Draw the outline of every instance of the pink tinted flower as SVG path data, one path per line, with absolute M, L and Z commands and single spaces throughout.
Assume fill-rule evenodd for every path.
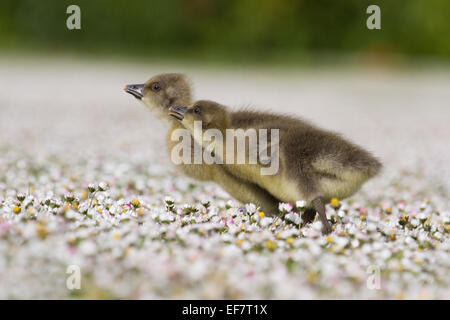
M 68 251 L 70 255 L 71 255 L 75 254 L 76 250 L 76 247 L 72 245 L 69 245 L 67 248 Z
M 9 229 L 10 231 L 11 226 L 7 223 L 1 223 L 0 226 L 0 234 L 2 234 L 8 231 Z

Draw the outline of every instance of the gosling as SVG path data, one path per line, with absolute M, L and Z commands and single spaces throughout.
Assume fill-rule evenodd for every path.
M 309 210 L 304 218 L 309 221 L 313 220 L 317 212 L 323 227 L 322 232 L 326 234 L 331 232 L 331 227 L 326 216 L 325 205 L 333 198 L 343 199 L 352 195 L 359 189 L 364 182 L 373 177 L 379 172 L 382 166 L 380 162 L 367 151 L 343 138 L 335 133 L 321 129 L 303 120 L 289 116 L 246 110 L 230 112 L 227 107 L 211 101 L 202 100 L 187 106 L 174 106 L 169 109 L 169 114 L 180 121 L 199 144 L 214 151 L 215 155 L 226 168 L 241 179 L 251 181 L 267 191 L 274 197 L 282 201 L 294 203 L 298 200 L 307 200 Z M 210 139 L 194 130 L 194 121 L 201 121 L 203 129 L 218 129 L 225 138 L 227 129 L 259 129 L 279 129 L 279 146 L 276 141 L 269 140 L 266 148 L 279 148 L 279 169 L 277 173 L 272 175 L 260 175 L 260 168 L 265 165 L 260 162 L 256 164 L 235 164 L 230 164 L 223 160 L 224 155 L 228 155 L 227 144 L 215 138 L 213 148 L 211 148 Z
M 166 136 L 169 155 L 171 155 L 174 148 L 178 143 L 171 138 L 175 130 L 184 128 L 181 123 L 168 115 L 169 107 L 173 105 L 187 105 L 191 103 L 192 92 L 191 85 L 187 77 L 182 74 L 176 73 L 168 73 L 156 75 L 143 84 L 134 84 L 126 85 L 124 90 L 143 103 L 148 110 L 164 123 L 167 129 L 167 134 Z M 279 201 L 262 188 L 255 184 L 249 181 L 245 181 L 230 173 L 225 167 L 216 165 L 200 164 L 195 164 L 193 158 L 195 141 L 191 138 L 190 144 L 191 148 L 191 159 L 190 163 L 177 163 L 176 167 L 186 175 L 197 180 L 208 181 L 213 181 L 219 185 L 233 197 L 243 203 L 253 202 L 259 206 L 263 210 L 270 211 L 274 211 L 278 206 Z

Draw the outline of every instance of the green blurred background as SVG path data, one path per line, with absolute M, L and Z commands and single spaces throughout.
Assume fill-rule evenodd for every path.
M 111 1 L 102 0 L 52 1 L 20 0 L 2 0 L 0 4 L 0 48 L 3 52 L 20 51 L 29 53 L 46 52 L 57 53 L 72 52 L 88 54 L 105 54 L 113 56 L 140 56 L 172 59 L 188 59 L 204 61 L 283 62 L 306 62 L 319 56 L 330 56 L 335 57 L 348 55 L 386 59 L 390 57 L 409 59 L 411 57 L 449 59 L 450 55 L 450 1 L 446 0 L 344 0 L 168 0 L 164 1 L 146 0 Z M 66 25 L 66 7 L 72 3 L 81 7 L 81 30 L 67 30 Z M 367 8 L 371 3 L 381 6 L 381 30 L 370 30 L 366 29 Z

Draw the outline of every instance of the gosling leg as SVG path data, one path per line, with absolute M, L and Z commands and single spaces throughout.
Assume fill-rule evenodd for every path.
M 325 205 L 322 197 L 318 197 L 311 201 L 315 209 L 318 213 L 323 226 L 322 229 L 322 233 L 324 234 L 328 234 L 332 231 L 331 226 L 328 221 L 327 218 L 325 209 Z

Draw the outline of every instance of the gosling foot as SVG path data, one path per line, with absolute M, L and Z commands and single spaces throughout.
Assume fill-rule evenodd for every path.
M 322 230 L 322 234 L 326 235 L 327 234 L 331 233 L 332 231 L 331 225 L 330 225 L 328 221 L 327 220 L 327 224 L 325 225 L 323 225 Z
M 316 214 L 317 213 L 315 209 L 309 208 L 311 209 L 306 209 L 303 213 L 301 217 L 303 221 L 302 223 L 302 227 L 305 225 L 310 223 L 314 221 Z

